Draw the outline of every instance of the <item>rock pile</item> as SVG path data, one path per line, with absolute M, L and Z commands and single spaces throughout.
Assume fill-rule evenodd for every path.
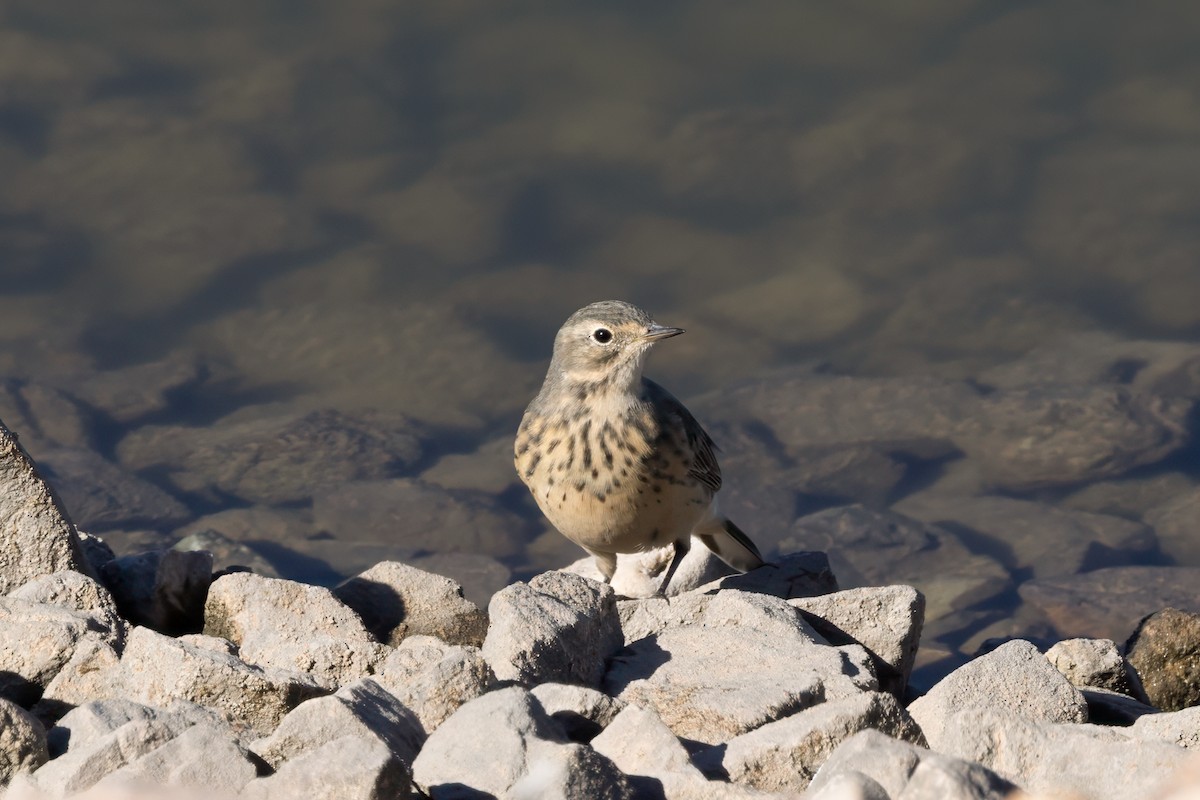
M 1 428 L 0 563 L 8 593 L 0 601 L 0 774 L 9 800 L 183 796 L 214 798 L 585 798 L 1001 798 L 1019 787 L 1036 794 L 1068 791 L 1090 799 L 1158 797 L 1200 742 L 1200 706 L 1163 713 L 1150 705 L 1137 674 L 1111 641 L 1079 639 L 1060 642 L 1044 655 L 1029 641 L 1012 640 L 958 669 L 915 700 L 907 687 L 924 621 L 924 597 L 906 585 L 839 591 L 825 555 L 799 552 L 747 575 L 723 577 L 696 585 L 711 570 L 694 568 L 693 583 L 675 596 L 628 598 L 575 571 L 548 572 L 495 593 L 485 615 L 451 580 L 387 561 L 331 590 L 242 571 L 220 572 L 197 581 L 195 567 L 163 571 L 160 561 L 146 560 L 147 601 L 176 606 L 173 614 L 131 619 L 103 581 L 128 588 L 128 573 L 92 567 L 76 532 L 13 437 Z M 1165 630 L 1194 630 L 1195 620 L 1173 611 L 1139 633 L 1159 662 L 1187 647 L 1147 643 Z M 186 619 L 200 620 L 197 633 L 161 630 Z

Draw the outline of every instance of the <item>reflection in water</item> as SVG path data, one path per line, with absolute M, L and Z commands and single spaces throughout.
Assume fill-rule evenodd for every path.
M 597 298 L 625 297 L 690 330 L 647 368 L 697 406 L 725 449 L 731 499 L 757 517 L 764 540 L 813 548 L 797 515 L 854 502 L 905 512 L 897 543 L 857 531 L 859 551 L 842 541 L 843 582 L 911 580 L 930 593 L 929 648 L 970 652 L 990 635 L 1073 633 L 1066 597 L 1097 567 L 1200 563 L 1189 526 L 1199 502 L 1192 403 L 1200 394 L 1200 158 L 1195 43 L 1200 12 L 1187 4 L 1094 8 L 1065 1 L 1031 4 L 926 2 L 896 7 L 760 3 L 616 4 L 567 10 L 551 4 L 210 4 L 71 10 L 21 0 L 6 5 L 0 39 L 0 283 L 0 416 L 53 473 L 78 522 L 130 550 L 210 528 L 260 548 L 282 574 L 351 574 L 388 555 L 435 562 L 477 588 L 573 560 L 579 553 L 545 530 L 512 473 L 508 449 L 516 419 L 544 369 L 547 339 L 569 311 Z M 329 474 L 352 480 L 368 523 L 354 530 L 330 517 Z M 867 569 L 880 552 L 898 552 L 912 570 Z M 344 414 L 347 425 L 301 425 L 310 411 Z M 462 537 L 485 519 L 496 546 Z M 330 460 L 370 466 L 362 475 L 329 470 Z M 444 554 L 467 548 L 475 561 L 447 562 Z M 839 390 L 827 373 L 862 376 Z M 1098 631 L 1124 636 L 1121 616 Z

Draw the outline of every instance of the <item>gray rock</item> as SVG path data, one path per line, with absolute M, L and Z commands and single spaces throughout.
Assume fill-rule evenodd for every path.
M 253 743 L 252 750 L 274 768 L 302 753 L 313 750 L 343 737 L 375 738 L 382 742 L 404 763 L 411 764 L 426 738 L 421 723 L 412 711 L 374 680 L 368 678 L 343 687 L 333 695 L 308 700 L 289 712 L 270 735 Z
M 332 409 L 299 414 L 269 407 L 246 409 L 201 428 L 148 426 L 135 430 L 120 442 L 116 451 L 122 466 L 135 471 L 151 468 L 166 469 L 173 483 L 183 491 L 217 490 L 253 503 L 281 504 L 309 499 L 317 489 L 351 481 L 392 477 L 415 463 L 422 451 L 416 427 L 407 418 L 377 414 L 349 415 Z
M 1167 567 L 1132 566 L 1100 569 L 1077 575 L 1027 581 L 1018 588 L 1021 598 L 1041 612 L 1061 635 L 1111 639 L 1118 642 L 1127 640 L 1143 618 L 1165 607 L 1200 612 L 1200 600 L 1194 588 L 1200 584 L 1200 567 Z
M 1007 570 L 991 558 L 973 553 L 950 531 L 892 512 L 870 510 L 859 505 L 831 509 L 802 517 L 795 522 L 785 548 L 825 550 L 843 588 L 904 583 L 914 587 L 926 597 L 925 626 L 957 610 L 990 600 L 1012 589 L 1012 582 Z
M 212 572 L 237 571 L 248 571 L 268 577 L 281 577 L 270 561 L 249 546 L 231 539 L 212 529 L 199 529 L 175 542 L 169 549 L 182 552 L 206 552 L 211 556 Z
M 239 646 L 241 658 L 252 664 L 311 673 L 330 684 L 348 683 L 372 673 L 376 665 L 386 657 L 388 649 L 374 640 L 358 616 L 325 588 L 245 573 L 233 573 L 221 577 L 211 585 L 205 608 L 205 634 L 230 639 Z
M 988 550 L 1000 553 L 1005 567 L 1038 577 L 1072 574 L 1115 564 L 1145 562 L 1156 555 L 1157 543 L 1153 530 L 1143 524 L 1111 516 L 1063 510 L 1041 503 L 996 496 L 976 497 L 955 497 L 924 494 L 909 497 L 893 506 L 897 512 L 970 536 Z
M 1059 506 L 1074 510 L 1142 520 L 1156 529 L 1161 547 L 1165 544 L 1165 538 L 1148 514 L 1154 510 L 1189 492 L 1197 485 L 1185 472 L 1163 472 L 1141 477 L 1127 476 L 1110 480 L 1094 482 L 1060 499 Z
M 391 652 L 378 668 L 375 680 L 415 714 L 426 734 L 430 733 L 463 704 L 483 694 L 493 687 L 495 677 L 479 649 L 474 647 L 447 644 L 439 639 L 427 636 L 410 636 Z
M 167 720 L 177 729 L 182 730 L 191 725 L 212 725 L 222 721 L 222 715 L 197 704 L 185 701 L 176 701 L 164 708 L 153 707 L 125 699 L 106 699 L 89 701 L 72 709 L 61 718 L 48 733 L 47 738 L 51 755 L 56 758 L 71 748 L 85 748 L 129 722 L 151 719 Z
M 1159 710 L 1145 702 L 1121 693 L 1099 688 L 1079 688 L 1087 704 L 1089 722 L 1101 725 L 1129 726 L 1145 715 L 1158 715 Z
M 1151 704 L 1165 711 L 1176 711 L 1192 706 L 1200 705 L 1200 613 L 1184 612 L 1170 607 L 1153 614 L 1142 621 L 1127 644 L 1127 656 L 1130 664 L 1136 669 Z
M 856 643 L 862 645 L 872 657 L 882 689 L 902 697 L 916 657 L 924 619 L 924 597 L 911 586 L 899 586 L 852 589 L 814 597 L 791 599 L 788 604 L 799 609 L 816 631 L 833 645 Z
M 865 730 L 856 734 L 841 744 L 826 761 L 814 777 L 808 791 L 814 797 L 827 798 L 827 788 L 836 781 L 849 786 L 864 786 L 873 793 L 875 784 L 883 788 L 886 797 L 908 800 L 1003 800 L 1018 788 L 1014 784 L 979 764 L 934 752 L 910 743 L 899 741 L 875 730 Z M 853 777 L 849 780 L 838 777 L 847 774 Z
M 731 574 L 699 587 L 698 592 L 712 592 L 725 589 L 758 593 L 785 599 L 820 595 L 839 590 L 838 584 L 826 553 L 822 552 L 799 550 L 778 557 L 762 567 L 743 574 Z
M 861 730 L 873 729 L 898 739 L 925 747 L 925 739 L 917 725 L 892 695 L 878 692 L 866 692 L 844 698 L 825 702 L 770 723 L 696 754 L 697 765 L 710 777 L 726 779 L 768 792 L 801 791 L 807 787 L 813 776 L 838 745 Z
M 233 656 L 167 637 L 145 628 L 134 628 L 129 634 L 124 650 L 119 659 L 113 651 L 102 646 L 78 650 L 47 688 L 38 708 L 60 715 L 68 708 L 97 699 L 127 699 L 153 706 L 165 706 L 176 700 L 187 700 L 216 710 L 232 722 L 260 731 L 272 730 L 287 712 L 305 700 L 326 692 L 311 676 L 302 673 L 251 666 Z
M 98 790 L 110 787 L 116 792 L 129 783 L 185 789 L 200 789 L 218 796 L 233 796 L 257 775 L 256 767 L 247 750 L 238 743 L 228 725 L 210 723 L 193 725 L 161 745 L 104 776 L 97 784 Z
M 952 752 L 947 719 L 961 709 L 1000 709 L 1032 720 L 1052 722 L 1084 722 L 1087 718 L 1087 706 L 1081 694 L 1030 642 L 1015 639 L 959 668 L 936 684 L 927 694 L 911 703 L 907 709 L 923 731 L 931 747 L 938 751 Z
M 95 408 L 99 409 L 118 423 L 127 424 L 170 407 L 169 396 L 200 381 L 203 376 L 203 371 L 195 358 L 173 354 L 166 359 L 72 377 L 69 384 L 71 393 Z
M 435 800 L 478 797 L 482 792 L 498 797 L 576 797 L 621 798 L 632 797 L 628 782 L 611 762 L 583 745 L 571 743 L 530 693 L 518 686 L 491 692 L 465 704 L 430 736 L 413 765 L 414 781 Z
M 831 647 L 824 642 L 784 600 L 751 593 L 727 591 L 718 594 L 686 624 L 672 626 L 633 643 L 611 659 L 602 690 L 627 702 L 655 710 L 677 736 L 713 745 L 830 698 L 843 697 L 878 688 L 867 653 L 859 646 Z
M 533 688 L 532 693 L 547 714 L 556 721 L 570 740 L 585 744 L 591 742 L 618 714 L 626 704 L 597 690 L 585 687 L 558 683 L 543 683 Z
M 977 762 L 1033 793 L 1060 795 L 1071 792 L 1099 800 L 1134 800 L 1159 797 L 1159 782 L 1187 759 L 1188 751 L 1172 744 L 1129 737 L 1119 728 L 1073 724 L 1052 724 L 992 708 L 961 710 L 948 718 L 941 750 L 951 755 Z
M 116 646 L 121 631 L 114 631 L 90 615 L 57 605 L 51 605 L 4 597 L 0 601 L 0 696 L 21 705 L 29 705 L 36 701 L 43 690 L 69 661 L 77 650 L 90 641 Z
M 399 645 L 407 636 L 417 635 L 435 636 L 450 644 L 481 645 L 487 630 L 487 615 L 483 610 L 464 598 L 462 587 L 452 580 L 398 562 L 388 561 L 379 564 L 334 588 L 334 595 L 359 615 L 370 632 L 380 641 L 393 646 Z
M 203 627 L 205 603 L 212 577 L 212 555 L 205 552 L 185 552 L 170 550 L 156 550 L 114 559 L 100 569 L 101 578 L 111 593 L 123 617 L 133 623 L 170 635 L 199 632 Z
M 669 545 L 639 553 L 618 555 L 616 571 L 608 583 L 618 596 L 626 598 L 644 598 L 658 595 L 663 578 L 674 556 L 674 546 Z M 669 596 L 683 594 L 725 576 L 736 574 L 736 570 L 724 563 L 701 543 L 693 541 L 689 550 L 681 561 L 667 590 Z M 579 575 L 593 581 L 604 582 L 604 578 L 591 555 L 567 565 L 562 571 Z
M 64 391 L 41 382 L 24 382 L 11 380 L 0 380 L 0 412 L 13 430 L 24 433 L 29 445 L 39 456 L 53 448 L 62 446 L 88 449 L 93 446 L 95 422 L 94 413 Z
M 86 532 L 77 530 L 77 535 L 79 539 L 83 553 L 91 568 L 88 574 L 92 576 L 98 575 L 101 568 L 116 557 L 113 550 L 105 540 Z
M 1142 700 L 1147 700 L 1136 672 L 1132 670 L 1112 640 L 1077 638 L 1059 641 L 1047 650 L 1045 655 L 1052 665 L 1057 669 L 1077 688 L 1098 688 L 1120 693 Z
M 1164 742 L 1194 751 L 1200 751 L 1200 705 L 1178 711 L 1145 715 L 1138 718 L 1125 732 L 1136 737 Z
M 823 783 L 819 790 L 804 794 L 805 800 L 890 800 L 888 793 L 876 780 L 855 770 L 848 769 L 839 772 Z
M 0 698 L 0 786 L 7 785 L 16 774 L 32 772 L 42 766 L 49 758 L 46 730 L 35 717 L 13 702 Z
M 178 524 L 190 518 L 192 514 L 179 500 L 128 470 L 107 460 L 93 450 L 61 447 L 40 450 L 39 463 L 48 480 L 53 484 L 75 523 L 88 529 L 129 528 L 141 526 L 166 527 Z
M 1200 563 L 1200 487 L 1194 487 L 1189 490 L 1182 492 L 1146 511 L 1143 519 L 1154 528 L 1163 551 L 1181 565 L 1194 565 Z
M 503 508 L 493 495 L 471 490 L 449 490 L 417 480 L 400 478 L 388 480 L 361 480 L 314 491 L 313 512 L 317 527 L 345 540 L 402 543 L 410 549 L 440 552 L 476 552 L 498 557 L 515 555 L 521 547 L 521 532 L 526 523 L 521 517 Z
M 240 796 L 244 800 L 294 800 L 299 797 L 308 800 L 399 800 L 417 796 L 412 791 L 409 768 L 376 737 L 345 736 L 301 754 L 285 763 L 272 775 L 248 782 Z
M 552 681 L 597 685 L 604 673 L 605 659 L 622 646 L 623 642 L 612 587 L 565 572 L 549 572 L 535 577 L 528 583 L 515 583 L 493 596 L 488 611 L 491 622 L 482 649 L 483 655 L 499 679 L 516 681 L 528 685 Z
M 5 594 L 34 578 L 65 570 L 73 570 L 95 577 L 84 555 L 76 532 L 61 505 L 13 434 L 0 421 L 0 485 L 5 488 L 0 494 L 0 520 L 4 521 L 0 533 L 0 594 Z
M 446 576 L 462 585 L 465 597 L 482 608 L 486 608 L 493 594 L 512 582 L 512 572 L 507 566 L 490 556 L 480 553 L 465 553 L 443 552 L 415 556 L 405 560 L 409 565 L 435 574 Z
M 123 641 L 125 627 L 112 596 L 100 583 L 81 573 L 72 571 L 64 571 L 38 577 L 8 594 L 9 598 L 63 607 L 83 613 L 102 624 L 112 635 L 114 644 L 119 646 Z

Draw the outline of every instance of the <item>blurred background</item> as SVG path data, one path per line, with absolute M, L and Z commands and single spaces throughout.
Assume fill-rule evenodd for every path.
M 646 371 L 690 404 L 726 450 L 727 508 L 769 550 L 830 549 L 841 583 L 913 581 L 931 596 L 923 664 L 943 666 L 1003 636 L 1128 635 L 1138 609 L 1199 602 L 1200 453 L 1192 440 L 1200 365 L 1200 8 L 1173 2 L 923 0 L 919 2 L 397 3 L 378 0 L 65 4 L 9 0 L 0 13 L 0 416 L 40 464 L 81 528 L 102 536 L 119 555 L 160 546 L 207 546 L 268 573 L 329 584 L 389 557 L 453 575 L 480 601 L 509 580 L 568 563 L 583 553 L 548 529 L 511 470 L 511 435 L 543 376 L 555 330 L 574 309 L 597 299 L 626 298 L 688 333 L 657 348 Z M 830 519 L 828 509 L 861 502 L 871 519 Z M 1062 431 L 1101 451 L 1063 456 Z M 822 512 L 826 539 L 796 520 Z

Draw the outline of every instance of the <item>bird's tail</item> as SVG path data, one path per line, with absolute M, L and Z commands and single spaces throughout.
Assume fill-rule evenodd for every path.
M 751 539 L 728 518 L 720 517 L 712 517 L 707 523 L 699 527 L 694 533 L 704 545 L 728 565 L 742 572 L 746 572 L 764 565 L 764 561 L 758 549 Z

